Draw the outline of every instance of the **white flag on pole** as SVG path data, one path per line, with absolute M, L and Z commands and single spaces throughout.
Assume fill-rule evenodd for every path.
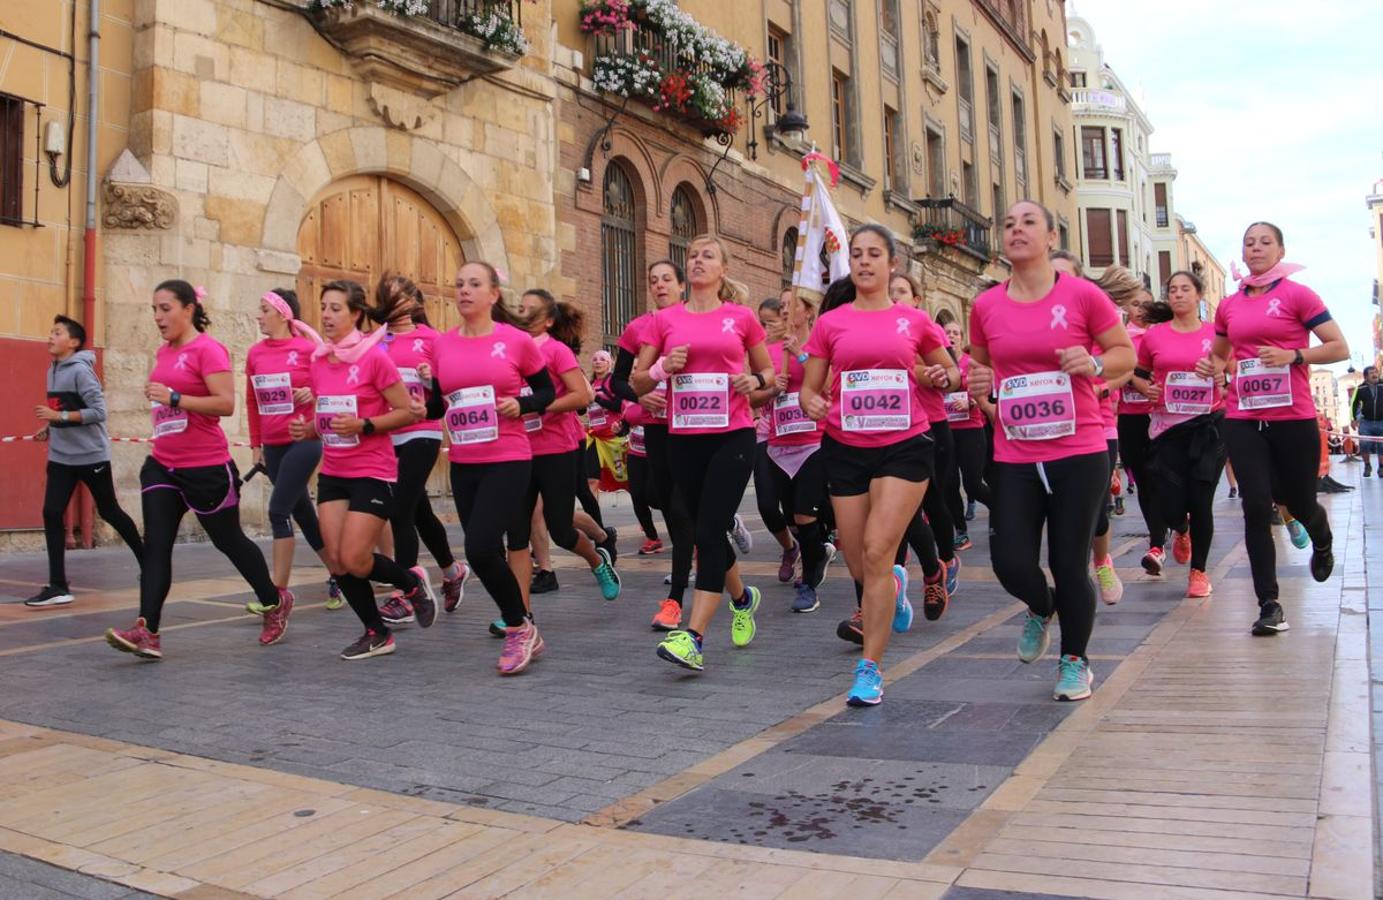
M 821 293 L 830 282 L 849 275 L 848 231 L 831 201 L 829 190 L 816 169 L 811 163 L 816 159 L 824 160 L 834 168 L 834 163 L 819 154 L 810 154 L 803 162 L 805 180 L 792 285 L 797 289 Z

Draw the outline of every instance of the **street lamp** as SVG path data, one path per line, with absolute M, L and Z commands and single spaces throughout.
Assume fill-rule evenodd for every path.
M 751 159 L 757 160 L 757 148 L 759 144 L 754 129 L 752 120 L 763 117 L 765 110 L 777 106 L 780 101 L 785 103 L 786 109 L 775 122 L 763 124 L 764 138 L 771 138 L 775 133 L 785 137 L 802 135 L 808 129 L 808 122 L 805 116 L 796 109 L 791 76 L 787 69 L 779 63 L 770 62 L 765 65 L 763 80 L 763 95 L 750 103 L 751 118 L 750 137 L 747 147 Z

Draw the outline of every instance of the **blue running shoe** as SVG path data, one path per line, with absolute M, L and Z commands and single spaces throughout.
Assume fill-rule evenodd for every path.
M 1049 629 L 1050 619 L 1045 619 L 1027 612 L 1017 650 L 1020 661 L 1024 663 L 1030 663 L 1040 659 L 1049 647 L 1050 639 Z
M 810 613 L 819 608 L 820 604 L 816 591 L 811 585 L 804 582 L 797 582 L 796 587 L 796 594 L 791 608 L 794 613 Z
M 1059 678 L 1052 697 L 1059 701 L 1078 701 L 1092 696 L 1093 672 L 1087 660 L 1076 656 L 1064 655 L 1059 660 Z
M 618 598 L 621 592 L 621 579 L 613 564 L 609 551 L 605 547 L 601 546 L 596 548 L 597 555 L 601 558 L 601 562 L 592 572 L 598 584 L 603 598 L 607 601 L 612 601 Z
M 897 587 L 897 592 L 895 600 L 895 612 L 892 622 L 892 630 L 896 633 L 904 633 L 910 630 L 913 621 L 914 613 L 912 606 L 906 595 L 908 583 L 908 577 L 906 569 L 900 565 L 894 565 L 893 573 Z
M 962 565 L 959 557 L 954 557 L 951 561 L 945 565 L 947 594 L 949 598 L 954 598 L 958 590 L 959 574 Z
M 1303 525 L 1299 521 L 1295 520 L 1287 522 L 1286 526 L 1290 540 L 1294 547 L 1298 549 L 1305 549 L 1310 543 L 1310 537 Z
M 506 634 L 504 619 L 500 618 L 489 623 L 488 630 L 491 636 L 499 638 L 504 638 Z
M 855 669 L 855 681 L 847 697 L 847 705 L 854 707 L 878 705 L 882 699 L 882 676 L 876 663 L 870 660 L 864 659 L 858 662 Z

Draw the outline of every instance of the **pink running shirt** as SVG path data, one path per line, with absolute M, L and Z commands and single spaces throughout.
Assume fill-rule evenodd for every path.
M 322 474 L 343 478 L 372 478 L 391 483 L 397 481 L 397 459 L 388 434 L 380 432 L 345 436 L 335 434 L 328 425 L 335 415 L 350 415 L 364 419 L 383 415 L 392 409 L 383 392 L 401 380 L 397 368 L 381 345 L 376 345 L 354 364 L 330 361 L 330 357 L 317 357 L 311 363 L 311 378 L 315 401 L 315 424 L 323 445 Z
M 307 337 L 296 336 L 286 339 L 264 339 L 251 347 L 246 358 L 246 401 L 251 447 L 280 446 L 292 443 L 288 424 L 299 415 L 309 418 L 312 414 L 312 403 L 294 405 L 292 394 L 295 389 L 310 386 L 310 361 L 315 345 Z
M 808 355 L 803 351 L 797 355 L 788 357 L 788 384 L 786 390 L 763 407 L 764 419 L 769 423 L 767 440 L 770 445 L 787 447 L 819 445 L 824 433 L 820 423 L 813 421 L 802 411 L 799 398 L 805 372 L 802 360 Z M 776 342 L 767 346 L 773 362 L 775 374 L 781 372 L 785 350 L 783 342 Z
M 419 324 L 411 331 L 386 336 L 380 343 L 396 366 L 411 399 L 416 398 L 426 404 L 430 394 L 430 384 L 425 384 L 419 373 L 419 366 L 425 363 L 435 369 L 435 343 L 440 334 L 428 326 Z M 425 419 L 390 433 L 391 442 L 396 445 L 418 438 L 441 440 L 441 426 L 439 421 Z
M 1146 415 L 1150 413 L 1152 408 L 1151 402 L 1133 386 L 1130 380 L 1120 390 L 1116 409 L 1119 415 Z M 1143 337 L 1149 330 L 1130 323 L 1125 325 L 1137 357 Z
M 534 418 L 524 417 L 526 433 L 529 439 L 533 456 L 543 456 L 573 451 L 580 445 L 584 433 L 577 412 L 545 413 L 536 418 L 537 430 L 533 430 Z M 535 338 L 555 388 L 557 399 L 562 397 L 568 392 L 562 381 L 562 375 L 573 370 L 580 371 L 580 365 L 570 347 L 546 335 Z
M 1217 335 L 1227 337 L 1232 346 L 1227 374 L 1231 376 L 1226 418 L 1270 421 L 1315 419 L 1316 411 L 1310 388 L 1308 366 L 1290 364 L 1276 371 L 1265 369 L 1257 361 L 1258 347 L 1263 345 L 1295 350 L 1308 348 L 1311 338 L 1311 329 L 1332 318 L 1321 298 L 1312 290 L 1289 279 L 1284 279 L 1260 296 L 1249 297 L 1242 290 L 1222 300 L 1216 311 L 1214 326 Z M 1254 386 L 1252 406 L 1241 406 L 1240 377 L 1252 378 Z
M 436 374 L 447 409 L 442 421 L 451 441 L 447 456 L 452 463 L 477 464 L 531 459 L 532 452 L 522 419 L 499 416 L 495 405 L 504 398 L 518 398 L 530 377 L 544 368 L 544 358 L 538 347 L 527 333 L 506 324 L 495 323 L 493 333 L 482 337 L 464 337 L 456 328 L 443 333 L 436 342 Z
M 220 418 L 154 403 L 151 412 L 154 434 L 152 454 L 156 461 L 171 469 L 224 465 L 230 458 L 227 440 L 221 427 Z M 179 348 L 164 342 L 157 351 L 155 366 L 148 381 L 165 385 L 187 397 L 211 396 L 205 380 L 210 375 L 231 371 L 229 355 L 225 347 L 204 332 Z
M 1202 379 L 1195 375 L 1196 364 L 1210 353 L 1215 335 L 1213 323 L 1203 322 L 1201 328 L 1192 332 L 1177 331 L 1170 322 L 1154 325 L 1145 332 L 1139 345 L 1138 366 L 1152 372 L 1154 381 L 1162 387 L 1162 401 L 1154 406 L 1150 415 L 1149 436 L 1154 438 L 1176 425 L 1224 407 L 1223 387 L 1213 378 Z
M 747 398 L 730 385 L 731 376 L 745 372 L 747 350 L 764 342 L 765 332 L 756 315 L 746 307 L 731 303 L 724 303 L 706 313 L 694 313 L 681 303 L 657 312 L 643 336 L 644 344 L 654 346 L 660 357 L 683 345 L 688 345 L 687 363 L 683 370 L 668 379 L 670 433 L 682 435 L 725 433 L 754 425 Z
M 810 355 L 827 362 L 831 370 L 831 407 L 826 421 L 826 434 L 839 443 L 856 447 L 879 447 L 893 445 L 929 431 L 929 421 L 917 393 L 915 370 L 919 357 L 942 346 L 929 316 L 923 311 L 902 305 L 876 310 L 859 310 L 853 302 L 824 313 L 817 321 L 805 348 Z
M 931 385 L 930 381 L 919 381 L 917 384 L 918 398 L 924 410 L 929 423 L 934 423 L 947 420 L 945 400 L 945 392 L 939 390 Z M 943 328 L 936 324 L 925 310 L 920 310 L 927 316 L 931 327 L 944 348 L 948 348 L 952 345 Z
M 952 431 L 957 430 L 983 428 L 985 423 L 985 416 L 979 405 L 968 395 L 969 374 L 973 361 L 968 353 L 961 353 L 959 361 L 962 382 L 959 390 L 951 392 L 947 398 L 948 419 L 953 410 L 958 411 L 963 403 L 968 417 L 962 421 L 950 420 Z
M 1059 274 L 1050 293 L 1036 302 L 1020 302 L 1008 297 L 1007 282 L 990 288 L 976 299 L 971 310 L 970 335 L 972 348 L 986 348 L 994 371 L 995 390 L 1000 402 L 1000 420 L 995 429 L 995 461 L 1010 463 L 1033 463 L 1107 451 L 1100 406 L 1093 379 L 1084 375 L 1061 377 L 1057 351 L 1071 347 L 1089 347 L 1095 343 L 1095 336 L 1121 324 L 1121 315 L 1111 300 L 1091 282 Z M 1024 416 L 1036 414 L 1025 421 L 1039 425 L 1072 420 L 1064 404 L 1071 403 L 1074 410 L 1074 431 L 1046 439 L 1010 439 L 1005 427 L 1004 408 Z

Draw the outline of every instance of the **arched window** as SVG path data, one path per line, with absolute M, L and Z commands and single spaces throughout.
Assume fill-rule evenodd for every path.
M 795 267 L 796 250 L 799 238 L 798 227 L 792 226 L 784 234 L 780 251 L 780 258 L 782 277 L 782 283 L 784 288 L 791 286 Z
M 691 240 L 701 232 L 696 213 L 696 208 L 692 197 L 685 185 L 680 185 L 673 191 L 670 207 L 670 220 L 671 228 L 669 242 L 669 257 L 673 260 L 685 271 L 688 247 Z
M 613 346 L 627 325 L 638 313 L 641 284 L 638 266 L 636 234 L 636 197 L 630 178 L 620 165 L 612 162 L 606 169 L 603 188 L 603 211 L 601 230 L 601 243 L 603 270 L 602 295 L 602 314 L 605 345 Z

